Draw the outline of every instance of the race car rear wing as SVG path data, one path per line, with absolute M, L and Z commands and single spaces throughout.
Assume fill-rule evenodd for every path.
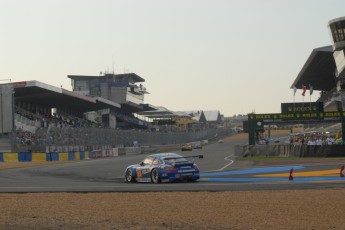
M 171 157 L 167 157 L 163 159 L 166 160 L 172 160 L 173 162 L 173 166 L 177 165 L 175 164 L 182 165 L 187 165 L 194 164 L 194 159 L 197 158 L 202 159 L 203 157 L 203 155 L 195 155 L 193 156 L 185 156 Z M 184 162 L 186 161 L 180 162 L 176 162 L 176 160 L 181 159 L 186 159 L 189 158 L 193 158 L 193 160 L 191 161 L 187 161 L 188 163 Z
M 171 160 L 175 159 L 188 158 L 196 158 L 203 159 L 203 155 L 195 155 L 191 156 L 185 156 L 171 157 L 167 157 L 163 159 L 165 160 Z

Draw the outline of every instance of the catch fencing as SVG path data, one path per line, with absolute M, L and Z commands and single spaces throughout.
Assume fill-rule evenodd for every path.
M 68 127 L 60 128 L 51 126 L 46 128 L 40 128 L 33 134 L 23 136 L 21 133 L 17 132 L 13 133 L 11 137 L 12 149 L 15 152 L 24 151 L 47 152 L 47 150 L 52 151 L 65 151 L 94 150 L 107 149 L 119 147 L 127 147 L 167 145 L 179 145 L 192 142 L 206 140 L 210 140 L 224 136 L 230 135 L 233 131 L 230 129 L 222 128 L 208 129 L 192 132 L 153 132 L 137 130 L 119 130 L 99 128 L 80 128 Z

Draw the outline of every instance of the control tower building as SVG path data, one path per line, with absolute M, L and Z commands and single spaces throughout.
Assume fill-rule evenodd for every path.
M 147 122 L 135 118 L 133 114 L 144 111 L 155 110 L 154 106 L 148 104 L 144 104 L 144 97 L 148 92 L 142 83 L 146 80 L 133 73 L 117 74 L 109 73 L 102 74 L 102 73 L 98 76 L 72 75 L 67 75 L 71 80 L 73 92 L 76 92 L 82 95 L 94 97 L 98 97 L 106 99 L 121 105 L 121 109 L 111 109 L 89 113 L 87 118 L 91 120 L 95 119 L 99 121 L 101 118 L 101 123 L 110 128 L 123 128 L 142 127 L 147 128 L 148 124 Z
M 334 74 L 336 79 L 336 83 L 337 91 L 341 96 L 342 110 L 345 111 L 345 17 L 340 17 L 329 21 L 328 26 L 330 32 L 332 43 L 333 52 L 333 56 L 335 61 L 336 69 L 334 70 Z

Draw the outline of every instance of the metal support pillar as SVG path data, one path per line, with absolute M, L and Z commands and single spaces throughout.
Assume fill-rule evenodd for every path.
M 255 139 L 256 139 L 255 135 L 256 129 L 255 131 L 256 125 L 256 118 L 255 120 L 254 116 L 250 115 L 248 117 L 248 131 L 249 145 L 255 145 Z

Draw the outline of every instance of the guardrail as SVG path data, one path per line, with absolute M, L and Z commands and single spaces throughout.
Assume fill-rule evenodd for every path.
M 125 147 L 113 148 L 110 146 L 104 146 L 99 149 L 88 151 L 84 150 L 81 146 L 53 146 L 47 147 L 46 152 L 33 152 L 29 151 L 13 152 L 0 152 L 0 162 L 26 162 L 49 161 L 64 161 L 85 160 L 102 158 L 113 157 L 137 154 L 159 152 L 164 152 L 178 150 L 182 147 L 180 144 L 172 144 L 168 145 L 155 145 L 151 146 L 131 147 Z M 202 140 L 204 141 L 193 142 L 190 144 L 204 144 L 208 143 L 208 140 Z

